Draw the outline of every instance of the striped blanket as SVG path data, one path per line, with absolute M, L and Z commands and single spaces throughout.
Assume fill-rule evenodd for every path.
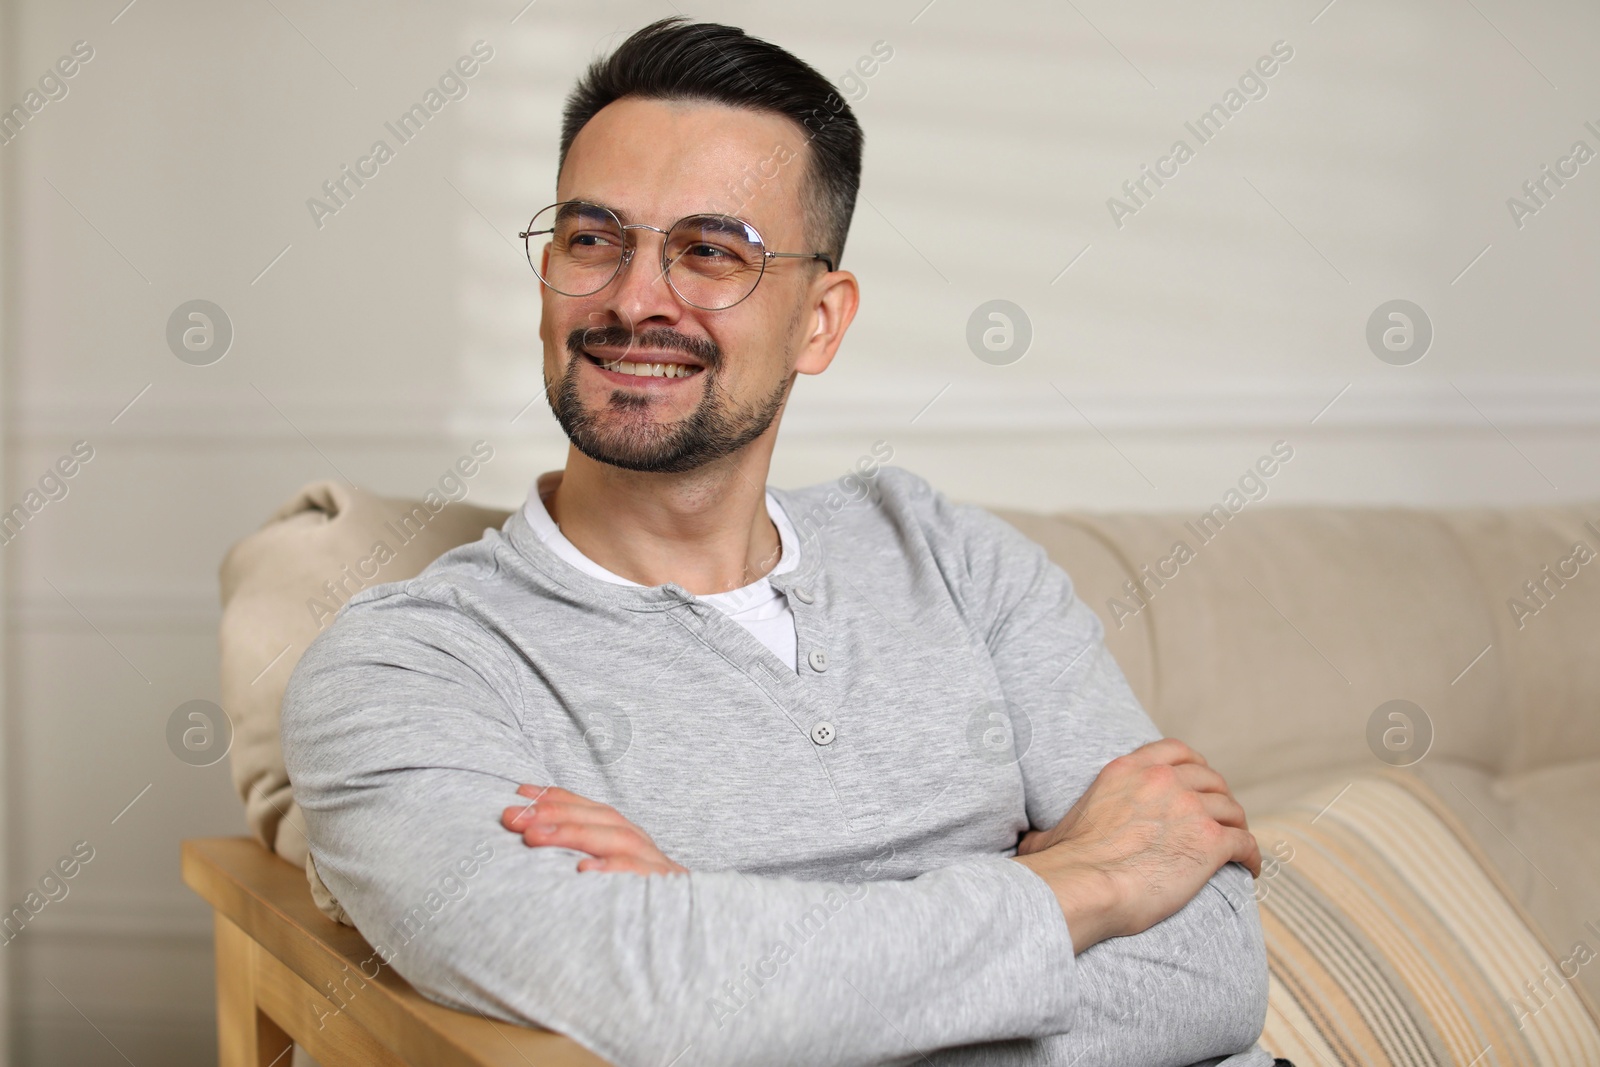
M 1261 1045 L 1298 1065 L 1441 1067 L 1600 1067 L 1600 1012 L 1571 978 L 1580 966 L 1600 965 L 1600 933 L 1559 953 L 1552 948 L 1456 819 L 1420 780 L 1402 771 L 1385 769 L 1351 783 L 1330 805 L 1326 792 L 1250 822 L 1266 860 L 1256 891 L 1268 945 L 1270 977 L 1269 1011 Z

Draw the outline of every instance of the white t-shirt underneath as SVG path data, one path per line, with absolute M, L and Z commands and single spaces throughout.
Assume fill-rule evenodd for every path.
M 798 672 L 796 630 L 793 612 L 785 596 L 773 588 L 767 578 L 794 568 L 798 563 L 798 536 L 777 500 L 768 492 L 765 497 L 767 511 L 779 533 L 781 554 L 779 561 L 768 575 L 742 587 L 722 593 L 698 595 L 698 599 L 717 608 L 749 631 L 783 663 Z M 587 557 L 570 542 L 551 518 L 539 490 L 539 480 L 534 481 L 523 510 L 525 518 L 539 538 L 559 556 L 587 574 L 613 583 L 635 586 L 640 584 L 614 574 Z

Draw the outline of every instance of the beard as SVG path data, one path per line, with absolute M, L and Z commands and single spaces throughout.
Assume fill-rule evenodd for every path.
M 558 386 L 546 381 L 546 393 L 557 421 L 577 449 L 593 460 L 623 469 L 652 473 L 684 473 L 734 454 L 766 432 L 783 407 L 793 375 L 785 377 L 772 392 L 747 408 L 733 402 L 721 387 L 720 371 L 723 361 L 720 347 L 708 339 L 696 339 L 665 329 L 648 330 L 635 338 L 625 329 L 588 328 L 571 331 L 565 344 L 570 356 Z M 585 409 L 576 384 L 585 343 L 618 347 L 635 341 L 642 348 L 683 351 L 703 361 L 701 398 L 692 411 L 673 422 L 662 424 L 653 417 L 651 409 L 663 402 L 650 394 L 616 389 L 598 410 Z

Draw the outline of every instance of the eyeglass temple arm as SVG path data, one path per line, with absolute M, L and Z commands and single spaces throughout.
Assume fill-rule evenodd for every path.
M 830 272 L 836 270 L 833 259 L 828 253 L 795 253 L 766 251 L 764 255 L 769 258 L 778 257 L 812 259 L 818 259 L 826 263 Z

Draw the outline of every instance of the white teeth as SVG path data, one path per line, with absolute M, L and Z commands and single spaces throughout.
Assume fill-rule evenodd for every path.
M 679 378 L 690 376 L 698 368 L 672 363 L 646 363 L 619 361 L 603 364 L 606 368 L 620 373 L 638 376 Z

